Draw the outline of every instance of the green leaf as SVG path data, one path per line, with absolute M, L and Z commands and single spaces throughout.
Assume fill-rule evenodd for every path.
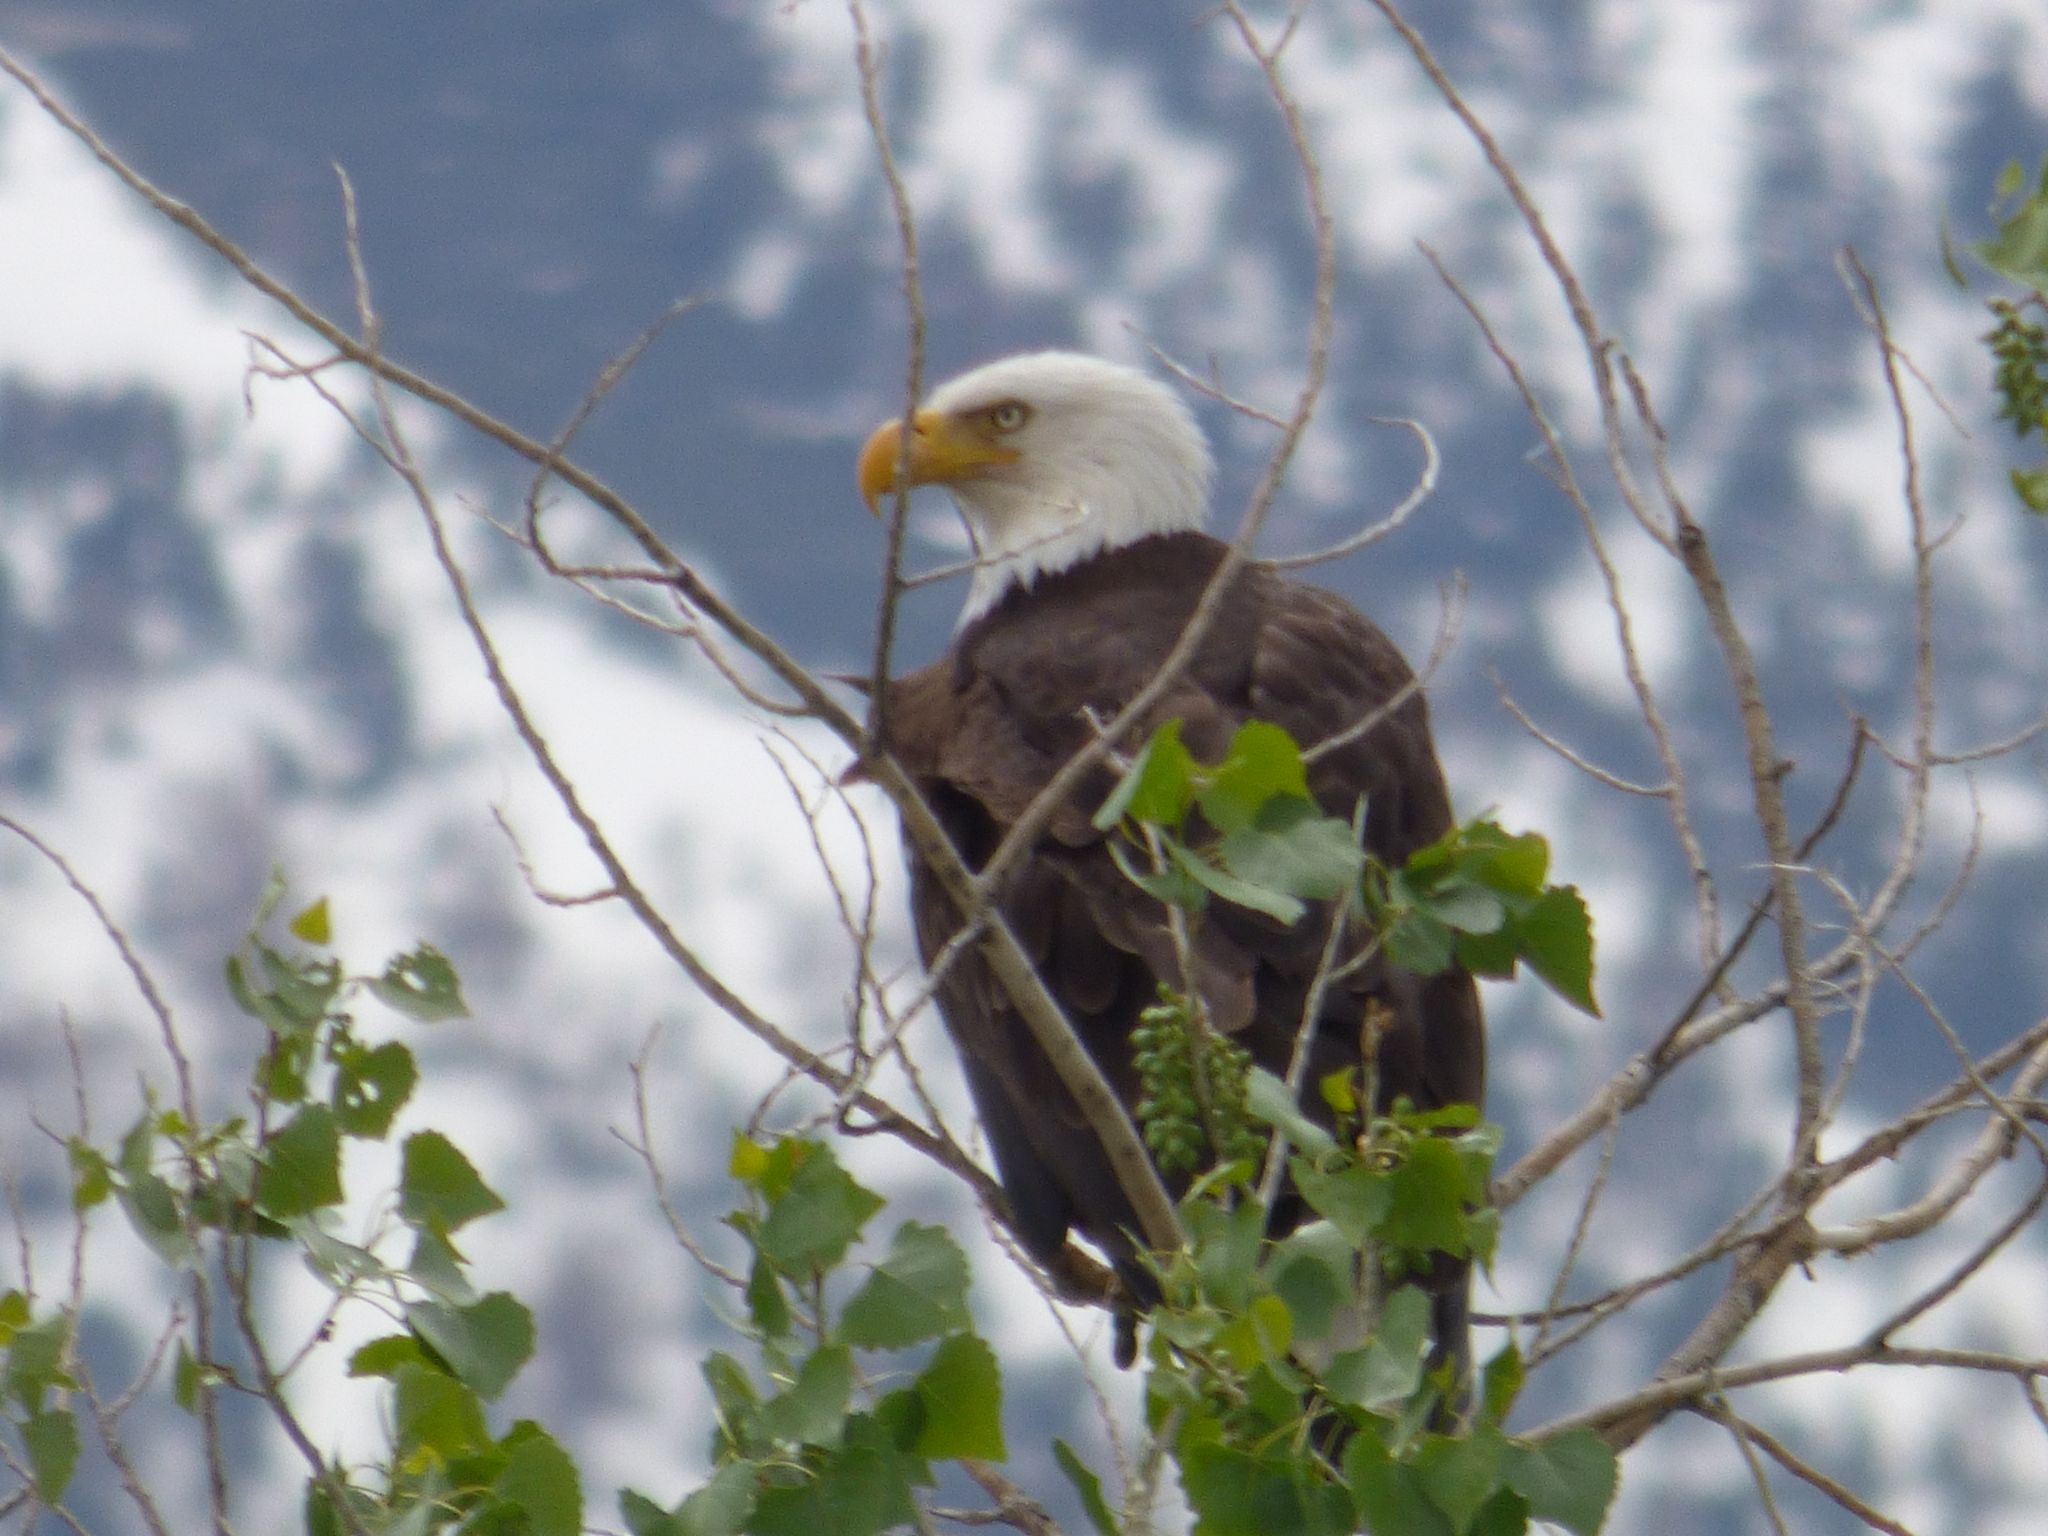
M 503 1201 L 483 1182 L 462 1152 L 443 1134 L 429 1130 L 409 1135 L 403 1146 L 400 1186 L 400 1214 L 407 1223 L 417 1227 L 437 1225 L 442 1232 L 452 1233 L 468 1222 L 503 1209 Z
M 1456 933 L 1454 940 L 1455 959 L 1475 976 L 1505 979 L 1514 977 L 1522 957 L 1519 931 L 1510 921 L 1494 931 L 1485 933 Z
M 11 1289 L 0 1295 L 0 1347 L 9 1346 L 18 1330 L 27 1325 L 31 1316 L 30 1304 L 26 1295 L 18 1289 Z
M 739 1130 L 734 1130 L 728 1166 L 729 1175 L 749 1187 L 760 1188 L 767 1173 L 770 1161 L 770 1150 Z
M 341 1483 L 340 1490 L 348 1512 L 346 1516 L 337 1509 L 325 1485 L 318 1476 L 307 1479 L 304 1503 L 304 1522 L 307 1536 L 356 1536 L 360 1532 L 375 1530 L 393 1536 L 400 1536 L 400 1523 L 385 1523 L 389 1511 L 367 1490 Z M 404 1523 L 408 1528 L 406 1535 L 420 1528 L 418 1519 L 409 1512 Z M 423 1510 L 425 1505 L 415 1504 L 414 1510 Z M 343 1475 L 337 1470 L 337 1481 Z
M 743 1452 L 758 1441 L 754 1425 L 759 1411 L 759 1399 L 751 1379 L 741 1363 L 721 1351 L 714 1351 L 703 1361 L 700 1370 L 712 1394 L 718 1427 L 713 1443 L 736 1452 Z
M 1403 968 L 1423 976 L 1437 975 L 1448 968 L 1455 952 L 1457 936 L 1449 926 L 1425 910 L 1396 911 L 1381 934 L 1387 958 Z
M 735 1536 L 744 1528 L 754 1503 L 757 1471 L 751 1463 L 736 1461 L 721 1466 L 704 1485 L 685 1498 L 673 1512 L 665 1512 L 644 1496 L 627 1489 L 620 1494 L 620 1507 L 630 1536 Z
M 328 899 L 323 896 L 299 912 L 288 924 L 288 931 L 295 937 L 309 944 L 325 947 L 332 942 L 332 934 Z
M 43 1393 L 49 1389 L 70 1390 L 77 1385 L 61 1365 L 69 1334 L 67 1319 L 59 1313 L 37 1324 L 16 1326 L 7 1354 L 4 1375 L 6 1394 L 31 1413 L 39 1410 Z
M 1227 754 L 1197 798 L 1205 816 L 1217 830 L 1226 834 L 1251 826 L 1269 802 L 1279 799 L 1309 800 L 1306 770 L 1299 747 L 1281 726 L 1256 719 L 1243 724 L 1234 735 Z
M 971 1322 L 966 1304 L 969 1276 L 968 1264 L 958 1245 L 943 1228 L 907 1221 L 896 1232 L 889 1252 L 841 1310 L 838 1335 L 852 1346 L 874 1349 L 899 1349 L 951 1330 L 968 1328 Z
M 1526 1536 L 1531 1522 L 1528 1502 L 1511 1489 L 1501 1486 L 1476 1514 L 1464 1536 Z
M 531 1312 L 509 1292 L 491 1292 L 469 1306 L 455 1307 L 436 1301 L 416 1302 L 406 1308 L 406 1322 L 446 1363 L 455 1376 L 484 1399 L 495 1399 L 532 1354 L 536 1335 Z
M 275 1028 L 288 1032 L 314 1030 L 325 1018 L 345 979 L 339 963 L 331 959 L 303 959 L 285 954 L 260 942 L 253 947 L 270 986 L 268 993 L 259 993 L 257 998 L 260 1015 Z
M 2026 183 L 2026 168 L 2018 158 L 2012 158 L 2002 167 L 1994 184 L 1994 199 L 1999 203 L 2018 197 Z
M 1498 1424 L 1504 1421 L 1513 1403 L 1520 1393 L 1525 1377 L 1524 1365 L 1518 1348 L 1511 1339 L 1484 1367 L 1482 1379 L 1481 1416 L 1484 1422 Z
M 445 955 L 431 945 L 423 944 L 413 951 L 393 957 L 380 977 L 369 980 L 370 991 L 388 1006 L 419 1023 L 433 1023 L 468 1016 L 468 1009 L 461 995 L 458 976 Z
M 351 1042 L 334 1050 L 336 1073 L 331 1099 L 338 1125 L 344 1134 L 367 1139 L 381 1139 L 388 1133 L 395 1116 L 409 1099 L 419 1077 L 413 1053 L 401 1042 L 392 1041 L 370 1049 Z
M 1376 1435 L 1368 1430 L 1353 1435 L 1342 1456 L 1343 1473 L 1366 1530 L 1376 1536 L 1457 1536 L 1448 1519 L 1429 1496 L 1415 1467 L 1393 1459 Z
M 1508 1486 L 1528 1501 L 1531 1516 L 1563 1525 L 1578 1536 L 1595 1536 L 1603 1523 L 1618 1482 L 1618 1463 L 1612 1450 L 1590 1429 L 1571 1430 L 1533 1443 L 1510 1441 L 1503 1457 L 1503 1474 Z
M 1592 991 L 1593 949 L 1590 914 L 1580 893 L 1573 886 L 1550 887 L 1517 919 L 1516 928 L 1523 953 L 1532 969 L 1562 997 L 1591 1016 L 1600 1016 Z
M 74 1211 L 82 1212 L 103 1203 L 113 1191 L 112 1166 L 104 1155 L 80 1137 L 74 1136 L 67 1139 L 67 1154 L 72 1173 L 72 1202 Z
M 1372 1336 L 1359 1348 L 1345 1351 L 1333 1358 L 1323 1375 L 1324 1386 L 1336 1400 L 1379 1413 L 1398 1408 L 1412 1399 L 1422 1384 L 1431 1318 L 1430 1297 L 1416 1286 L 1404 1286 L 1384 1301 Z
M 1252 823 L 1229 833 L 1220 844 L 1219 855 L 1225 867 L 1242 880 L 1296 897 L 1318 900 L 1335 898 L 1351 889 L 1363 870 L 1365 857 L 1348 822 L 1322 815 L 1308 799 L 1287 799 L 1269 803 Z
M 780 1281 L 771 1265 L 758 1253 L 751 1267 L 746 1293 L 749 1311 L 755 1327 L 765 1339 L 779 1339 L 787 1335 L 791 1327 L 792 1315 Z
M 763 1488 L 745 1528 L 754 1536 L 879 1536 L 880 1532 L 912 1527 L 918 1518 L 911 1501 L 911 1477 L 919 1466 L 887 1440 L 873 1420 L 858 1418 L 849 1422 L 849 1444 L 843 1452 L 824 1461 L 811 1482 Z
M 264 1142 L 254 1202 L 263 1212 L 278 1218 L 297 1216 L 341 1201 L 344 1194 L 341 1178 L 339 1133 L 333 1113 L 324 1105 L 308 1104 Z
M 1474 855 L 1467 866 L 1472 877 L 1504 894 L 1534 896 L 1542 891 L 1548 870 L 1549 850 L 1546 840 L 1537 833 L 1511 834 L 1492 821 L 1483 821 L 1466 830 L 1466 840 Z
M 840 1345 L 820 1347 L 805 1360 L 789 1388 L 761 1405 L 759 1422 L 762 1432 L 777 1441 L 832 1447 L 840 1441 L 848 1414 L 854 1380 L 852 1350 Z
M 267 1025 L 272 1031 L 270 1044 L 258 1061 L 254 1079 L 258 1096 L 268 1100 L 273 1107 L 301 1104 L 308 1096 L 308 1073 L 312 1063 L 315 1036 L 312 1031 L 294 1026 L 284 1027 L 267 1020 Z
M 1507 908 L 1499 894 L 1482 886 L 1452 880 L 1428 897 L 1425 910 L 1438 921 L 1462 934 L 1490 935 L 1501 929 L 1507 918 Z
M 1137 821 L 1172 828 L 1180 825 L 1194 799 L 1196 763 L 1181 739 L 1181 722 L 1174 718 L 1156 728 L 1092 821 L 1097 830 L 1109 831 L 1128 817 Z
M 2033 291 L 2048 290 L 2048 194 L 2037 191 L 2018 203 L 2010 215 L 2001 220 L 1998 234 L 1991 240 L 1974 245 L 1975 253 L 1988 268 Z M 2017 194 L 2024 179 L 2023 171 L 2020 180 L 2012 181 L 2011 190 L 2000 194 L 2002 201 Z M 2011 179 L 2009 165 L 1999 184 L 2003 189 Z
M 1479 1511 L 1493 1498 L 1501 1483 L 1501 1465 L 1504 1440 L 1497 1430 L 1481 1428 L 1464 1437 L 1428 1435 L 1413 1459 L 1416 1472 L 1431 1501 L 1448 1516 L 1455 1531 L 1465 1532 Z
M 1246 880 L 1209 861 L 1206 857 L 1178 842 L 1169 840 L 1166 847 L 1175 867 L 1195 882 L 1226 901 L 1264 913 L 1290 926 L 1305 910 L 1304 902 L 1288 893 Z
M 1352 1250 L 1362 1249 L 1385 1220 L 1392 1198 L 1388 1174 L 1358 1163 L 1331 1174 L 1323 1173 L 1302 1159 L 1296 1159 L 1292 1168 L 1295 1184 L 1311 1208 L 1332 1223 Z
M 1411 1143 L 1403 1160 L 1386 1174 L 1390 1197 L 1387 1215 L 1379 1230 L 1386 1243 L 1413 1254 L 1439 1250 L 1459 1256 L 1469 1251 L 1469 1228 L 1464 1204 L 1477 1196 L 1456 1148 L 1441 1137 L 1419 1137 Z
M 124 1133 L 118 1148 L 116 1160 L 121 1172 L 131 1181 L 149 1176 L 152 1172 L 154 1144 L 157 1130 L 157 1117 L 152 1099 L 136 1122 Z
M 177 1406 L 188 1413 L 195 1412 L 204 1374 L 196 1358 L 191 1352 L 185 1341 L 180 1338 L 175 1356 L 173 1376 L 173 1397 Z
M 1289 1307 L 1297 1334 L 1306 1340 L 1327 1338 L 1342 1309 L 1356 1297 L 1358 1250 L 1331 1221 L 1315 1221 L 1298 1228 L 1275 1246 L 1265 1266 L 1273 1290 Z
M 2048 514 L 2048 467 L 2033 469 L 2012 468 L 2009 472 L 2012 485 L 2017 496 L 2029 511 L 2039 514 Z
M 1055 1437 L 1052 1444 L 1055 1461 L 1074 1489 L 1097 1536 L 1123 1536 L 1117 1521 L 1104 1495 L 1100 1477 L 1082 1461 L 1075 1451 L 1062 1439 Z
M 416 1229 L 413 1250 L 404 1274 L 442 1301 L 461 1306 L 475 1301 L 478 1294 L 462 1268 L 466 1261 L 441 1229 L 430 1225 Z
M 1279 1131 L 1291 1145 L 1311 1160 L 1323 1158 L 1335 1150 L 1337 1145 L 1331 1133 L 1308 1118 L 1280 1078 L 1262 1068 L 1254 1067 L 1248 1075 L 1246 1105 L 1249 1114 Z
M 55 1505 L 61 1499 L 74 1471 L 80 1450 L 80 1438 L 70 1409 L 58 1408 L 30 1414 L 20 1427 L 38 1497 L 43 1503 Z
M 359 1347 L 350 1357 L 346 1373 L 351 1377 L 394 1377 L 403 1366 L 410 1364 L 431 1365 L 418 1338 L 410 1334 L 393 1334 L 372 1340 Z
M 456 1378 L 423 1363 L 400 1366 L 395 1378 L 394 1410 L 395 1446 L 402 1456 L 424 1451 L 444 1461 L 477 1451 L 491 1444 L 482 1408 L 476 1394 Z
M 189 1268 L 198 1262 L 198 1249 L 186 1227 L 171 1186 L 155 1174 L 146 1172 L 139 1176 L 129 1174 L 126 1184 L 117 1190 L 117 1200 L 132 1227 L 166 1264 L 179 1269 Z
M 976 1335 L 954 1334 L 941 1342 L 923 1372 L 917 1378 L 913 1387 L 926 1413 L 912 1448 L 919 1456 L 934 1458 L 973 1458 L 1000 1462 L 1007 1457 L 1001 1426 L 1001 1386 L 999 1369 L 992 1349 Z
M 785 1192 L 774 1201 L 756 1236 L 758 1251 L 783 1274 L 806 1279 L 813 1269 L 828 1269 L 838 1264 L 867 1221 L 883 1204 L 882 1199 L 856 1182 L 822 1144 L 814 1144 L 791 1178 Z
M 1209 898 L 1207 890 L 1170 857 L 1164 868 L 1156 870 L 1141 869 L 1119 843 L 1109 843 L 1108 848 L 1112 860 L 1123 874 L 1143 891 L 1163 904 L 1191 911 L 1201 911 Z M 1162 848 L 1170 854 L 1181 846 L 1171 833 L 1159 833 Z
M 630 1488 L 622 1488 L 618 1496 L 621 1515 L 629 1536 L 678 1536 L 682 1529 L 677 1513 L 664 1510 L 650 1498 Z M 744 1463 L 732 1463 L 720 1471 L 731 1471 L 735 1466 L 744 1467 Z M 727 1528 L 729 1532 L 736 1531 L 737 1526 Z M 751 1467 L 747 1469 L 751 1482 Z
M 1195 1513 L 1193 1536 L 1272 1536 L 1283 1531 L 1291 1536 L 1341 1536 L 1354 1528 L 1349 1502 L 1338 1489 L 1311 1481 L 1299 1465 L 1281 1456 L 1263 1457 L 1217 1443 L 1200 1443 L 1187 1448 L 1181 1459 L 1181 1485 Z
M 1237 1309 L 1247 1306 L 1264 1236 L 1265 1214 L 1254 1201 L 1239 1201 L 1228 1209 L 1212 1201 L 1183 1201 L 1182 1212 L 1190 1244 L 1206 1297 L 1224 1308 Z
M 491 1486 L 496 1499 L 523 1517 L 522 1536 L 578 1536 L 582 1523 L 582 1498 L 579 1475 L 572 1459 L 546 1431 L 531 1420 L 518 1420 L 500 1443 L 507 1462 Z

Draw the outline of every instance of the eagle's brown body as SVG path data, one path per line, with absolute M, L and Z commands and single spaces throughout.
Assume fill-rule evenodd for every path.
M 1126 702 L 1158 672 L 1226 552 L 1224 545 L 1197 531 L 1148 536 L 1017 587 L 964 628 L 941 660 L 892 684 L 887 711 L 892 744 L 971 866 L 979 866 L 1052 776 Z M 1246 719 L 1276 722 L 1307 749 L 1382 709 L 1411 682 L 1411 670 L 1385 636 L 1342 599 L 1253 562 L 1240 569 L 1196 657 L 1131 740 L 1176 717 L 1195 756 L 1214 762 Z M 1049 1261 L 1074 1229 L 1102 1248 L 1141 1300 L 1149 1289 L 1132 1240 L 1132 1209 L 1069 1093 L 978 956 L 968 953 L 945 976 L 937 992 L 1027 1249 Z M 1136 1096 L 1130 1033 L 1162 981 L 1183 985 L 1162 908 L 1118 870 L 1091 818 L 1114 782 L 1106 767 L 1065 804 L 1004 888 L 1003 910 L 1073 1025 L 1126 1103 Z M 1482 1099 L 1484 1034 L 1474 983 L 1461 969 L 1426 980 L 1375 959 L 1328 991 L 1315 1024 L 1307 1082 L 1360 1061 L 1360 1021 L 1375 1000 L 1392 1014 L 1376 1063 L 1382 1103 L 1404 1094 L 1420 1108 Z M 1291 926 L 1216 902 L 1196 929 L 1196 978 L 1215 1026 L 1233 1035 L 1263 1067 L 1284 1074 L 1327 933 L 1326 904 Z M 1418 690 L 1369 729 L 1314 761 L 1310 788 L 1326 813 L 1348 818 L 1363 798 L 1367 850 L 1392 864 L 1449 830 L 1453 818 Z M 928 963 L 958 927 L 958 914 L 931 871 L 912 853 L 912 900 L 919 945 Z M 1463 1334 L 1464 1273 L 1440 1267 L 1439 1344 L 1455 1349 Z M 1299 1219 L 1289 1200 L 1273 1219 L 1281 1227 Z

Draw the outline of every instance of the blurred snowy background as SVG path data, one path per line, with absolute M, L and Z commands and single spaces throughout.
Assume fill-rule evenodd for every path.
M 612 1127 L 630 1117 L 627 1063 L 651 1030 L 658 1148 L 693 1213 L 723 1210 L 726 1137 L 778 1066 L 706 1005 L 616 910 L 549 910 L 527 893 L 496 807 L 552 888 L 595 877 L 495 705 L 402 489 L 304 387 L 244 380 L 250 331 L 318 349 L 120 187 L 10 83 L 0 87 L 0 805 L 60 847 L 129 927 L 170 989 L 217 1104 L 231 1096 L 253 1044 L 218 981 L 270 868 L 333 900 L 340 945 L 361 964 L 426 937 L 460 965 L 477 1017 L 436 1029 L 417 1123 L 447 1126 L 515 1210 L 473 1231 L 472 1258 L 539 1309 L 541 1352 L 508 1398 L 570 1441 L 601 1524 L 622 1477 L 673 1499 L 701 1466 L 708 1403 L 694 1366 L 720 1325 Z M 605 360 L 677 296 L 704 295 L 582 433 L 577 454 L 805 661 L 842 670 L 865 663 L 881 541 L 850 487 L 854 448 L 900 402 L 904 344 L 894 225 L 860 111 L 847 14 L 828 2 L 269 6 L 238 0 L 0 0 L 0 35 L 147 174 L 336 316 L 350 311 L 335 162 L 352 176 L 389 351 L 538 436 L 558 428 Z M 1899 337 L 1975 439 L 1917 400 L 1934 516 L 1969 518 L 1940 566 L 1942 744 L 1959 749 L 2018 730 L 2048 697 L 2043 532 L 2010 506 L 1981 350 L 1982 305 L 1942 274 L 1940 221 L 1976 235 L 1998 165 L 2048 145 L 2048 25 L 2033 0 L 1416 1 L 1410 11 L 1514 158 L 1663 406 L 1678 472 L 1715 543 L 1772 686 L 1799 819 L 1826 803 L 1856 710 L 1897 729 L 1911 654 L 1901 464 L 1874 351 L 1834 267 L 1852 243 L 1881 283 Z M 1321 545 L 1399 500 L 1419 467 L 1413 439 L 1372 417 L 1420 418 L 1445 455 L 1438 495 L 1398 537 L 1323 573 L 1420 656 L 1453 571 L 1472 583 L 1464 632 L 1432 687 L 1441 748 L 1463 807 L 1547 831 L 1597 914 L 1604 1022 L 1573 1019 L 1528 988 L 1493 989 L 1494 1102 L 1516 1152 L 1661 1030 L 1698 979 L 1690 896 L 1662 813 L 1602 790 L 1530 742 L 1495 700 L 1495 673 L 1541 720 L 1622 774 L 1656 777 L 1575 518 L 1529 457 L 1538 437 L 1416 240 L 1462 275 L 1584 445 L 1592 422 L 1577 339 L 1492 176 L 1372 9 L 1313 6 L 1285 58 L 1327 174 L 1342 259 L 1333 387 L 1269 535 L 1276 550 Z M 1302 357 L 1311 261 L 1295 163 L 1255 67 L 1201 4 L 876 0 L 896 142 L 922 224 L 934 378 L 1003 351 L 1057 343 L 1140 359 L 1147 339 L 1270 406 L 1288 401 Z M 642 878 L 744 996 L 801 1037 L 832 1040 L 849 971 L 805 826 L 764 752 L 765 727 L 681 649 L 544 580 L 464 507 L 515 518 L 527 476 L 459 431 L 410 416 L 516 680 Z M 82 1038 L 103 1139 L 134 1114 L 137 1074 L 161 1071 L 152 1025 L 83 908 L 20 843 L 0 839 L 0 1161 L 18 1182 L 42 1281 L 61 1275 L 68 1229 L 62 1161 L 30 1119 L 70 1128 L 60 1011 Z M 2008 1383 L 1876 1376 L 1778 1389 L 1756 1411 L 1916 1531 L 2037 1532 L 2048 1476 L 2039 1430 Z M 1789 1126 L 1784 1030 L 1770 1021 L 1682 1077 L 1625 1131 L 1587 1290 L 1666 1261 L 1766 1176 Z M 2034 749 L 1976 772 L 1985 843 L 1966 904 L 1921 958 L 1920 975 L 1981 1047 L 2042 1011 L 2048 786 Z M 1682 573 L 1617 521 L 1614 548 L 1732 902 L 1760 884 L 1734 711 Z M 1628 1461 L 1617 1533 L 1768 1530 L 1725 1432 L 1678 1420 Z M 1032 1293 L 980 1247 L 984 1325 L 1011 1342 L 1010 1439 L 1020 1452 L 1088 1412 L 1075 1367 Z M 1790 1280 L 1745 1353 L 1846 1342 L 1941 1259 L 1832 1264 L 1824 1292 Z M 1531 1389 L 1541 1418 L 1636 1382 L 1693 1320 L 1713 1276 L 1662 1297 Z M 106 1218 L 87 1335 L 108 1380 L 138 1362 L 162 1309 L 160 1270 Z M 2037 1235 L 1923 1336 L 2039 1351 L 2048 1246 Z M 1867 1126 L 1953 1074 L 1942 1038 L 1900 995 L 1880 1017 L 1848 1126 Z M 1517 1305 L 1540 1301 L 1590 1166 L 1583 1159 L 1509 1221 L 1500 1284 Z M 867 1142 L 852 1157 L 910 1210 L 974 1228 L 973 1212 L 907 1156 Z M 1832 846 L 1851 885 L 1879 873 L 1897 797 L 1873 773 Z M 253 1498 L 244 1529 L 284 1529 L 302 1471 L 242 1421 Z M 1226 527 L 1265 460 L 1265 431 L 1210 405 Z M 1971 838 L 1971 795 L 1959 775 L 1940 792 L 1929 905 Z M 944 644 L 958 591 L 916 596 L 901 654 L 920 661 Z M 95 1532 L 128 1528 L 105 1468 L 87 1464 L 76 1503 Z M 195 1493 L 200 1469 L 180 1438 L 152 1438 L 151 1474 Z M 1797 1486 L 1780 1490 L 1794 1530 L 1858 1528 Z M 350 1385 L 314 1413 L 340 1439 L 373 1396 Z M 949 1105 L 961 1100 L 935 1028 L 921 1041 Z M 1041 1445 L 1019 1461 L 1026 1486 L 1058 1493 Z M 279 1276 L 278 1317 L 313 1298 L 311 1279 Z

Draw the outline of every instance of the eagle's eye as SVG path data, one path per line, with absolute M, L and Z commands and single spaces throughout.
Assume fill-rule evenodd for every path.
M 1006 433 L 1015 431 L 1022 427 L 1030 415 L 1030 408 L 1020 401 L 1008 400 L 990 407 L 986 413 L 987 420 L 995 430 Z

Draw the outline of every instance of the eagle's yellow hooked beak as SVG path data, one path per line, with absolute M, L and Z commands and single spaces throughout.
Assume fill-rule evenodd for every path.
M 901 420 L 891 420 L 876 430 L 860 452 L 857 468 L 858 487 L 871 512 L 880 515 L 883 497 L 899 489 L 898 464 L 905 466 L 908 485 L 947 484 L 975 477 L 996 466 L 1014 463 L 1020 456 L 1017 449 L 999 441 L 987 424 L 976 417 L 960 417 L 927 409 L 916 412 L 910 420 L 907 464 L 903 446 L 905 432 Z

